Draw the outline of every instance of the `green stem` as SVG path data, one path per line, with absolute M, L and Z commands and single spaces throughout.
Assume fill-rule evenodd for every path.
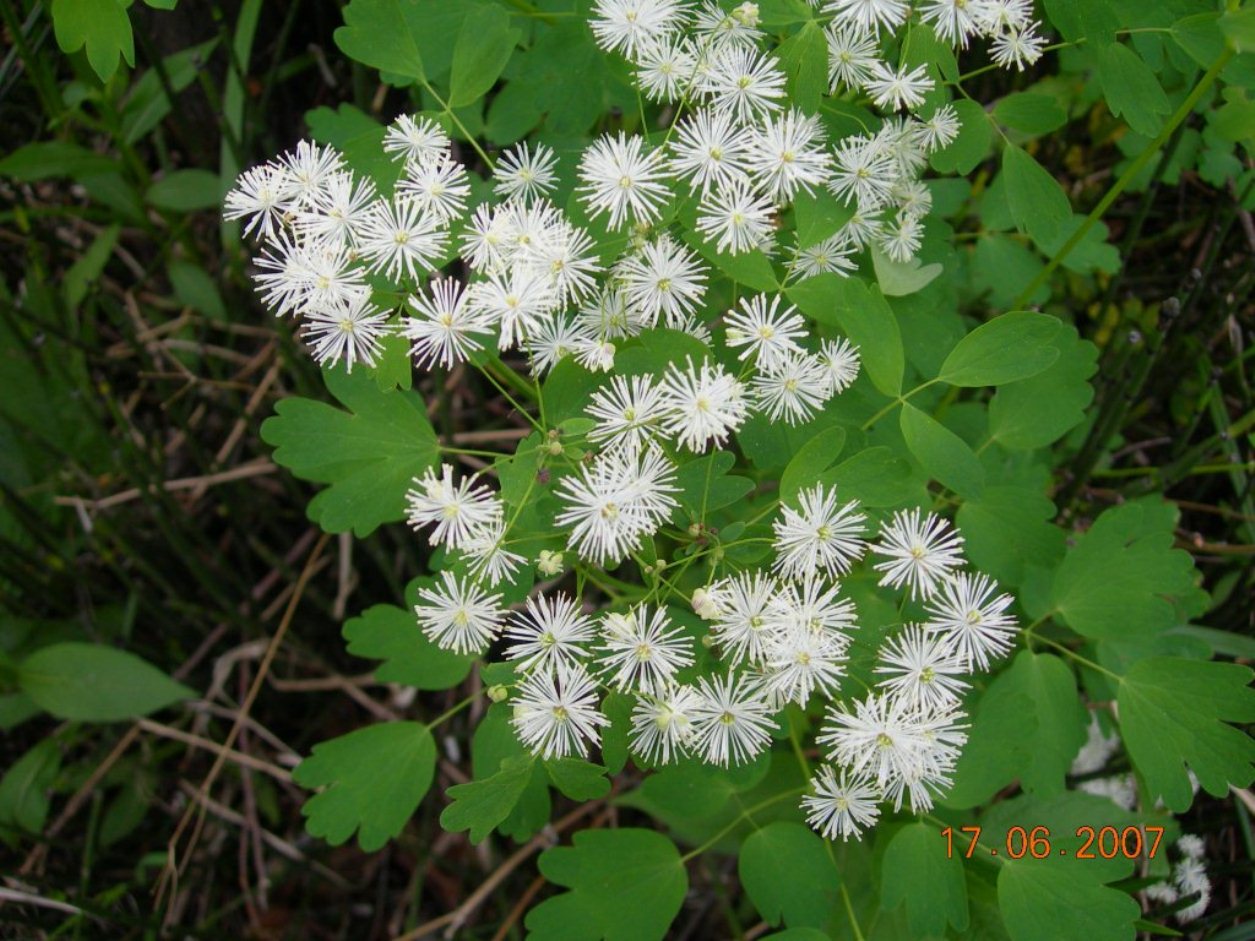
M 1010 306 L 1014 309 L 1021 308 L 1035 292 L 1083 240 L 1090 229 L 1097 223 L 1118 197 L 1166 142 L 1179 124 L 1185 120 L 1233 56 L 1235 51 L 1227 46 L 1151 142 L 1130 164 L 1071 236 Z
M 741 824 L 743 820 L 749 819 L 753 814 L 786 798 L 799 795 L 805 791 L 806 787 L 796 787 L 777 794 L 741 811 L 735 819 L 702 844 L 681 857 L 681 862 L 685 863 L 709 849 L 725 836 Z
M 488 155 L 454 112 L 451 107 L 435 90 L 425 79 L 422 83 L 425 90 L 433 96 L 437 102 L 461 132 L 471 146 L 484 162 L 490 171 L 495 171 L 495 163 Z

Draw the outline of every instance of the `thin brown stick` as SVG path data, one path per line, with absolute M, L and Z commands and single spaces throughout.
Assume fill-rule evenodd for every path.
M 267 459 L 260 459 L 256 461 L 214 474 L 168 480 L 160 485 L 162 489 L 168 492 L 209 486 L 272 473 L 277 470 L 277 466 Z M 57 505 L 77 507 L 81 506 L 96 510 L 107 509 L 136 499 L 142 496 L 145 491 L 141 488 L 131 488 L 97 500 L 91 500 L 77 496 L 55 496 L 54 501 Z
M 232 747 L 242 727 L 244 718 L 249 712 L 263 684 L 284 637 L 292 621 L 305 588 L 317 565 L 329 537 L 324 532 L 314 547 L 296 583 L 289 603 L 263 658 L 245 699 L 223 745 L 224 750 Z M 205 811 L 202 803 L 196 802 L 182 816 L 167 846 L 167 860 L 155 891 L 155 907 L 160 907 L 169 890 L 176 889 L 178 881 L 191 858 L 205 820 Z M 206 797 L 226 763 L 226 752 L 220 752 L 200 788 L 200 794 Z M 182 862 L 178 860 L 177 849 L 182 836 L 194 818 L 195 822 Z M 170 908 L 165 923 L 169 924 Z
M 210 740 L 182 730 L 146 719 L 140 719 L 137 724 L 139 728 L 159 736 L 179 741 L 194 747 L 213 752 L 222 759 L 229 760 L 238 765 L 260 771 L 283 783 L 291 783 L 291 773 L 285 769 L 248 754 L 228 748 Z

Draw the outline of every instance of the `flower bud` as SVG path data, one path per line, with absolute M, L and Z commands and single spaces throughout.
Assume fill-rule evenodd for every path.
M 564 567 L 563 553 L 549 550 L 541 550 L 537 562 L 537 569 L 543 576 L 550 577 L 558 575 L 563 571 Z

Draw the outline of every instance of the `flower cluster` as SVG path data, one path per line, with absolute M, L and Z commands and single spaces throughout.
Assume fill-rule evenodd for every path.
M 770 529 L 771 561 L 757 568 L 713 558 L 710 582 L 688 599 L 710 630 L 705 637 L 666 606 L 677 589 L 639 554 L 680 511 L 679 465 L 726 445 L 752 416 L 791 426 L 809 422 L 859 378 L 859 351 L 846 339 L 817 333 L 783 293 L 734 294 L 731 302 L 712 303 L 709 259 L 755 251 L 773 254 L 786 209 L 801 194 L 826 190 L 845 204 L 846 220 L 829 238 L 791 250 L 788 281 L 855 270 L 855 254 L 868 248 L 906 262 L 920 249 L 931 192 L 920 180 L 930 155 L 960 132 L 955 110 L 936 101 L 925 69 L 881 58 L 911 10 L 905 0 L 833 0 L 824 4 L 832 91 L 892 112 L 876 129 L 831 143 L 824 122 L 787 104 L 780 62 L 765 49 L 754 3 L 732 10 L 680 0 L 596 0 L 591 28 L 601 47 L 631 60 L 644 95 L 675 108 L 664 141 L 615 131 L 593 141 L 573 168 L 578 206 L 570 215 L 555 202 L 563 177 L 556 153 L 544 144 L 520 144 L 490 161 L 494 199 L 472 204 L 476 184 L 443 128 L 428 118 L 402 116 L 387 131 L 383 145 L 400 178 L 386 193 L 351 170 L 336 149 L 309 143 L 243 174 L 227 198 L 226 213 L 261 243 L 255 283 L 273 312 L 299 318 L 318 362 L 374 365 L 389 334 L 407 338 L 413 361 L 423 368 L 478 367 L 495 351 L 539 380 L 566 360 L 598 382 L 588 398 L 579 458 L 569 459 L 558 429 L 545 429 L 546 480 L 560 505 L 552 520 L 591 585 L 629 558 L 655 577 L 653 587 L 604 612 L 563 588 L 563 552 L 527 552 L 500 492 L 446 463 L 415 480 L 405 499 L 408 523 L 447 553 L 443 571 L 420 591 L 414 613 L 425 636 L 444 649 L 481 656 L 497 648 L 516 669 L 513 724 L 519 739 L 541 758 L 584 756 L 601 741 L 603 691 L 631 697 L 631 744 L 641 762 L 657 765 L 689 758 L 723 766 L 750 761 L 767 749 L 785 706 L 826 705 L 822 763 L 802 804 L 812 825 L 828 838 L 856 836 L 877 820 L 882 803 L 923 813 L 948 786 L 967 728 L 960 704 L 970 674 L 1010 651 L 1016 628 L 1008 597 L 987 576 L 965 570 L 961 538 L 943 518 L 915 509 L 895 512 L 877 528 L 860 505 L 820 483 L 781 503 Z M 980 35 L 993 41 L 995 58 L 1022 66 L 1040 53 L 1026 0 L 931 0 L 918 6 L 919 18 L 957 47 Z M 863 566 L 916 610 L 905 625 L 864 625 L 842 582 Z M 652 374 L 614 370 L 622 348 L 660 327 L 689 335 L 704 353 L 678 355 Z M 860 699 L 849 688 L 852 651 L 873 628 L 876 656 Z M 552 582 L 511 608 L 505 589 L 528 566 Z M 400 296 L 401 317 L 376 304 Z M 613 234 L 597 239 L 595 221 Z

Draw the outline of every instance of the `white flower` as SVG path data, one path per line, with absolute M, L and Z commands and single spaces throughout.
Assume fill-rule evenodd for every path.
M 1046 42 L 1032 27 L 1024 30 L 1009 29 L 998 34 L 991 45 L 990 50 L 995 62 L 1004 67 L 1015 65 L 1018 71 L 1023 71 L 1025 67 L 1034 64 L 1042 55 Z
M 774 521 L 776 559 L 775 568 L 783 577 L 793 579 L 810 579 L 822 572 L 831 578 L 848 573 L 853 562 L 862 556 L 866 546 L 863 538 L 865 517 L 858 509 L 858 501 L 839 504 L 835 487 L 830 492 L 822 484 L 800 491 L 798 497 L 799 511 L 787 506 L 782 506 L 782 518 Z
M 820 361 L 827 371 L 830 393 L 839 394 L 852 385 L 859 373 L 860 363 L 856 346 L 851 345 L 845 337 L 835 341 L 827 340 L 821 341 Z
M 376 198 L 374 183 L 366 177 L 356 181 L 352 173 L 345 171 L 332 174 L 307 208 L 297 211 L 294 223 L 303 239 L 311 241 L 329 241 L 337 245 L 356 246 Z
M 586 757 L 589 743 L 600 744 L 598 727 L 608 724 L 607 718 L 597 710 L 597 690 L 592 680 L 582 666 L 562 664 L 554 671 L 536 671 L 522 681 L 515 699 L 512 723 L 522 743 L 543 759 L 558 758 L 570 755 Z
M 407 492 L 406 522 L 415 530 L 435 523 L 435 528 L 428 538 L 431 545 L 447 544 L 451 549 L 463 546 L 476 530 L 488 524 L 503 511 L 497 497 L 486 486 L 475 486 L 475 477 L 463 479 L 457 486 L 453 482 L 453 466 L 442 463 L 440 478 L 429 468 L 422 478 L 413 478 L 414 487 Z
M 554 304 L 553 290 L 547 280 L 521 267 L 513 267 L 507 271 L 492 275 L 487 281 L 475 283 L 470 289 L 470 302 L 473 309 L 491 321 L 500 325 L 499 349 L 510 349 L 535 332 L 543 321 L 551 317 Z
M 987 669 L 992 659 L 1004 655 L 1011 647 L 1017 626 L 1014 618 L 1005 613 L 1013 600 L 1009 594 L 996 595 L 997 584 L 985 575 L 960 572 L 941 582 L 940 591 L 926 606 L 929 614 L 926 629 L 945 633 L 951 637 L 957 651 L 971 668 Z
M 361 290 L 350 295 L 344 300 L 313 307 L 305 312 L 304 336 L 311 343 L 313 358 L 321 365 L 334 365 L 343 359 L 350 373 L 356 361 L 372 367 L 382 350 L 380 339 L 392 331 L 388 324 L 388 314 L 371 305 L 369 291 Z
M 1030 25 L 1033 11 L 1033 0 L 982 0 L 975 12 L 981 30 L 987 35 L 991 36 L 1005 29 L 1022 30 Z
M 883 232 L 879 242 L 881 248 L 891 260 L 901 263 L 905 263 L 915 256 L 921 245 L 923 225 L 918 217 L 903 213 Z
M 580 340 L 577 344 L 574 355 L 575 361 L 589 371 L 609 372 L 614 366 L 616 351 L 615 345 L 608 341 L 589 338 Z
M 559 315 L 542 320 L 535 326 L 526 340 L 526 348 L 531 355 L 531 367 L 534 374 L 543 375 L 565 357 L 573 355 L 592 338 L 585 328 L 568 317 Z
M 709 240 L 715 241 L 717 253 L 728 252 L 733 255 L 769 246 L 773 235 L 773 208 L 769 199 L 760 194 L 745 181 L 735 180 L 730 183 L 713 190 L 701 199 L 697 228 Z
M 855 213 L 844 225 L 840 231 L 840 235 L 848 241 L 850 245 L 858 249 L 862 249 L 879 237 L 883 231 L 883 223 L 873 210 L 869 211 L 859 208 Z
M 854 24 L 872 34 L 881 27 L 891 31 L 905 22 L 910 10 L 909 4 L 904 0 L 828 0 L 823 9 L 827 12 L 835 13 L 838 20 Z
M 224 201 L 224 220 L 247 219 L 243 232 L 245 238 L 255 232 L 259 238 L 269 240 L 280 230 L 284 216 L 293 209 L 297 193 L 296 184 L 284 166 L 270 163 L 250 168 L 240 176 Z
M 982 5 L 968 0 L 923 0 L 919 8 L 921 19 L 925 22 L 934 24 L 934 30 L 937 36 L 950 44 L 966 49 L 970 37 L 981 30 L 976 13 Z
M 681 98 L 693 82 L 696 59 L 692 45 L 686 38 L 676 37 L 653 44 L 642 49 L 636 61 L 638 67 L 636 73 L 637 84 L 650 100 L 662 102 L 672 102 Z
M 764 661 L 767 641 L 771 633 L 768 615 L 769 606 L 779 587 L 774 579 L 757 570 L 732 576 L 712 586 L 709 592 L 709 600 L 713 607 L 709 618 L 713 621 L 712 632 L 724 658 L 734 667 L 743 663 L 759 664 Z
M 879 62 L 879 47 L 875 36 L 856 24 L 838 24 L 834 22 L 826 32 L 828 51 L 828 73 L 831 93 L 836 94 L 842 85 L 848 88 L 858 88 L 871 78 L 873 66 Z
M 1137 782 L 1133 773 L 1086 780 L 1078 783 L 1076 788 L 1086 793 L 1107 798 L 1123 809 L 1131 811 L 1137 806 L 1138 798 Z
M 861 211 L 871 212 L 887 204 L 891 198 L 892 190 L 899 177 L 892 156 L 882 148 L 872 146 L 872 141 L 862 137 L 848 137 L 837 146 L 834 170 L 828 182 L 828 188 L 835 195 L 853 201 Z
M 505 617 L 500 595 L 489 595 L 473 582 L 469 580 L 462 581 L 447 570 L 439 574 L 444 586 L 437 583 L 430 588 L 421 588 L 418 593 L 422 603 L 415 605 L 414 610 L 423 633 L 439 647 L 462 654 L 478 654 L 483 652 L 499 633 Z
M 700 304 L 705 294 L 706 270 L 696 255 L 667 234 L 645 244 L 638 253 L 626 256 L 615 269 L 621 281 L 622 295 L 641 321 L 650 326 L 656 325 L 660 316 L 664 317 L 667 326 L 674 327 Z
M 342 154 L 331 146 L 321 148 L 311 141 L 300 141 L 294 150 L 283 154 L 279 159 L 292 186 L 295 200 L 306 205 L 313 204 L 331 177 L 344 169 Z
M 1069 770 L 1070 775 L 1085 775 L 1101 770 L 1109 760 L 1121 747 L 1120 735 L 1114 733 L 1110 735 L 1105 734 L 1096 714 L 1092 714 L 1087 729 L 1087 740 L 1073 760 Z
M 922 65 L 911 68 L 905 65 L 896 70 L 891 69 L 883 63 L 876 63 L 872 68 L 872 77 L 864 83 L 864 87 L 878 107 L 898 110 L 915 108 L 924 103 L 924 95 L 934 87 L 933 79 L 928 76 L 926 67 Z
M 581 609 L 580 602 L 561 592 L 549 598 L 542 595 L 527 599 L 524 611 L 514 611 L 504 635 L 512 642 L 506 652 L 507 659 L 520 661 L 519 670 L 532 671 L 539 667 L 543 671 L 550 671 L 561 665 L 578 665 L 587 655 L 584 646 L 595 638 L 595 629 L 592 621 Z
M 615 138 L 605 134 L 584 151 L 579 170 L 581 199 L 593 217 L 609 212 L 609 227 L 616 230 L 627 222 L 648 223 L 659 217 L 662 205 L 669 195 L 666 185 L 661 151 L 649 151 L 643 138 L 619 133 Z
M 693 708 L 701 702 L 699 694 L 689 687 L 675 686 L 655 696 L 638 699 L 632 711 L 632 749 L 648 763 L 667 764 L 685 754 L 693 738 Z
M 514 576 L 527 561 L 524 557 L 505 548 L 506 523 L 504 517 L 504 509 L 498 504 L 499 512 L 483 525 L 475 529 L 460 549 L 470 563 L 470 574 L 495 586 L 504 579 L 513 583 Z
M 397 183 L 398 194 L 409 198 L 439 222 L 445 223 L 461 217 L 465 212 L 470 189 L 465 166 L 448 155 L 431 160 L 408 163 L 403 178 Z
M 1175 845 L 1177 850 L 1185 856 L 1193 859 L 1202 860 L 1205 854 L 1205 844 L 1202 838 L 1193 834 L 1183 834 L 1177 841 Z
M 811 779 L 811 786 L 815 793 L 803 796 L 800 807 L 807 813 L 807 822 L 826 839 L 835 840 L 838 835 L 845 841 L 851 836 L 861 840 L 861 831 L 876 824 L 879 817 L 878 801 L 882 798 L 879 789 L 867 774 L 852 774 L 824 764 Z
M 787 634 L 798 630 L 823 635 L 842 652 L 848 649 L 852 640 L 849 632 L 857 628 L 855 607 L 851 601 L 839 597 L 839 587 L 825 585 L 820 580 L 814 579 L 798 583 L 785 583 L 779 592 L 768 601 L 768 624 L 773 634 Z
M 671 144 L 672 155 L 668 168 L 677 177 L 688 180 L 691 191 L 699 190 L 704 195 L 714 186 L 727 186 L 735 182 L 748 180 L 747 147 L 750 139 L 730 112 L 706 108 L 698 111 L 678 124 L 675 139 Z
M 747 675 L 704 678 L 698 680 L 699 701 L 690 710 L 694 736 L 692 749 L 710 763 L 725 766 L 746 763 L 770 745 L 770 730 L 774 724 L 770 716 L 770 707 L 757 683 Z
M 913 767 L 885 782 L 885 800 L 892 802 L 895 813 L 901 809 L 904 798 L 909 797 L 911 812 L 915 814 L 927 813 L 933 808 L 935 799 L 945 793 L 953 785 L 952 775 L 962 747 L 966 741 L 964 715 L 956 708 L 936 712 L 918 711 L 912 716 L 923 742 Z
M 628 58 L 634 58 L 640 51 L 661 42 L 684 25 L 684 8 L 681 0 L 595 0 L 590 24 L 598 45 L 609 52 L 619 51 Z
M 631 690 L 650 696 L 662 696 L 671 685 L 678 670 L 693 664 L 692 642 L 680 628 L 673 626 L 665 607 L 659 606 L 651 613 L 648 605 L 640 605 L 624 618 L 606 619 L 603 623 L 601 644 L 596 648 L 600 653 L 600 669 L 609 684 L 620 690 Z
M 660 425 L 665 409 L 662 389 L 649 377 L 636 376 L 630 377 L 616 376 L 594 393 L 586 414 L 597 420 L 597 426 L 588 433 L 589 440 L 604 446 L 609 450 L 619 448 L 635 452 L 660 441 L 662 432 Z
M 639 311 L 629 304 L 621 289 L 611 284 L 604 287 L 592 300 L 581 307 L 576 316 L 581 326 L 591 335 L 613 339 L 626 338 L 639 334 L 646 326 Z
M 962 546 L 964 540 L 945 519 L 930 513 L 922 518 L 919 509 L 896 511 L 888 522 L 882 525 L 878 542 L 870 546 L 870 550 L 889 559 L 874 565 L 875 570 L 883 574 L 878 584 L 896 589 L 906 585 L 912 599 L 930 597 L 952 572 L 963 565 Z
M 519 247 L 517 260 L 528 267 L 536 276 L 547 280 L 553 291 L 556 305 L 561 306 L 580 301 L 592 294 L 597 286 L 594 276 L 602 270 L 592 240 L 586 232 L 560 220 Z
M 486 317 L 468 303 L 468 294 L 460 283 L 450 278 L 434 278 L 430 283 L 430 297 L 422 293 L 407 300 L 419 315 L 405 318 L 402 327 L 402 334 L 412 341 L 411 354 L 420 365 L 429 368 L 438 362 L 446 369 L 451 369 L 455 364 L 465 362 L 472 353 L 482 350 L 483 346 L 475 336 L 490 334 L 491 326 Z
M 648 449 L 637 454 L 618 449 L 604 454 L 577 476 L 566 477 L 557 488 L 558 497 L 568 506 L 555 518 L 559 526 L 571 526 L 568 542 L 582 557 L 599 565 L 616 562 L 639 547 L 644 536 L 653 534 L 678 504 L 672 496 L 676 491 L 673 465 L 662 453 Z
M 788 352 L 779 360 L 766 367 L 752 380 L 752 389 L 757 406 L 773 421 L 783 420 L 792 425 L 808 422 L 821 409 L 831 394 L 830 375 L 819 358 L 803 350 Z
M 706 0 L 697 15 L 693 30 L 700 39 L 703 48 L 717 50 L 729 47 L 753 49 L 764 34 L 757 27 L 757 5 L 750 3 L 743 3 L 730 12 L 726 12 L 716 0 Z
M 760 189 L 778 203 L 791 201 L 800 188 L 812 194 L 815 187 L 825 185 L 832 159 L 822 148 L 824 135 L 817 117 L 805 115 L 793 107 L 778 116 L 769 115 L 754 129 L 750 144 L 748 161 L 751 173 Z
M 522 143 L 506 151 L 499 159 L 493 172 L 495 180 L 494 191 L 504 197 L 528 200 L 550 195 L 556 187 L 556 175 L 554 171 L 556 156 L 553 150 L 543 143 L 532 145 Z
M 1197 899 L 1189 905 L 1175 913 L 1176 918 L 1181 925 L 1193 921 L 1203 914 L 1210 904 L 1212 887 L 1202 861 L 1194 858 L 1186 858 L 1179 861 L 1173 871 L 1173 878 L 1181 898 L 1198 895 Z
M 299 316 L 304 312 L 304 307 L 313 279 L 313 251 L 298 242 L 286 232 L 280 229 L 263 250 L 256 262 L 258 271 L 252 276 L 264 304 L 278 317 L 293 313 Z M 346 277 L 352 279 L 358 289 L 364 287 L 360 268 L 352 267 L 347 252 L 341 248 L 337 256 L 343 266 Z
M 793 256 L 789 263 L 790 277 L 796 280 L 802 280 L 826 273 L 836 273 L 842 276 L 846 276 L 858 267 L 852 259 L 853 248 L 843 234 L 835 234 L 819 242 L 804 248 L 799 246 L 793 250 Z
M 742 297 L 739 302 L 740 311 L 729 310 L 725 316 L 727 346 L 740 350 L 737 359 L 744 361 L 750 358 L 761 368 L 770 368 L 782 362 L 791 354 L 803 351 L 798 341 L 807 337 L 805 322 L 794 306 L 790 305 L 783 311 L 779 311 L 781 295 L 773 295 L 768 302 L 767 295 L 759 294 L 751 297 Z
M 387 130 L 383 143 L 384 151 L 408 163 L 423 163 L 436 160 L 448 152 L 450 142 L 448 136 L 439 125 L 429 118 L 420 116 L 416 121 L 411 115 L 401 115 Z
M 540 550 L 537 561 L 537 572 L 546 577 L 553 577 L 561 574 L 565 567 L 562 553 L 558 551 L 546 550 Z
M 866 769 L 882 788 L 888 782 L 917 776 L 922 768 L 921 757 L 929 747 L 929 742 L 911 707 L 902 699 L 873 693 L 855 703 L 853 711 L 844 705 L 828 712 L 828 724 L 817 738 L 819 744 L 828 746 L 830 759 L 856 773 Z
M 682 369 L 672 362 L 663 377 L 664 400 L 668 407 L 663 426 L 667 433 L 676 437 L 678 443 L 696 452 L 703 452 L 712 444 L 720 445 L 743 424 L 748 414 L 742 385 L 719 364 L 704 358 L 700 367 L 695 369 L 690 358 L 686 358 L 686 367 Z
M 945 709 L 958 703 L 969 684 L 958 677 L 966 671 L 966 665 L 944 635 L 925 632 L 919 625 L 908 624 L 900 635 L 887 642 L 880 652 L 880 662 L 875 672 L 886 676 L 878 684 L 891 695 L 902 697 L 914 707 L 928 711 Z
M 493 207 L 485 203 L 476 208 L 464 232 L 461 247 L 462 256 L 470 268 L 477 272 L 489 274 L 498 272 L 504 267 L 506 251 L 513 238 L 512 214 L 508 204 L 503 207 Z
M 780 99 L 784 97 L 785 76 L 774 59 L 761 54 L 756 49 L 730 45 L 716 52 L 707 69 L 698 79 L 698 91 L 711 99 L 711 104 L 716 110 L 729 113 L 742 122 L 748 123 L 757 115 L 769 113 L 780 109 Z
M 777 703 L 792 702 L 804 707 L 812 693 L 819 690 L 831 696 L 836 690 L 844 670 L 846 643 L 844 638 L 825 631 L 813 631 L 803 624 L 795 624 L 788 629 L 772 633 L 766 647 L 764 689 Z
M 936 109 L 932 115 L 919 123 L 918 134 L 921 145 L 930 152 L 946 147 L 956 139 L 961 127 L 957 112 L 952 104 L 947 103 Z
M 359 237 L 359 252 L 372 270 L 383 274 L 390 279 L 397 279 L 403 274 L 411 280 L 417 280 L 421 272 L 430 271 L 445 248 L 446 234 L 436 217 L 427 212 L 415 201 L 403 197 L 392 200 L 380 200 L 375 203 L 361 229 Z

